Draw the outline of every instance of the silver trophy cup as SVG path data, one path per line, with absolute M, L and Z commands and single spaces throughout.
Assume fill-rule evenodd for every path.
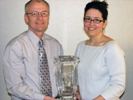
M 74 100 L 74 96 L 76 92 L 77 86 L 76 67 L 77 66 L 79 62 L 79 58 L 75 56 L 58 56 L 60 57 L 55 57 L 54 59 L 54 63 L 56 67 L 56 80 L 57 84 L 58 94 L 60 98 L 60 99 L 57 100 Z

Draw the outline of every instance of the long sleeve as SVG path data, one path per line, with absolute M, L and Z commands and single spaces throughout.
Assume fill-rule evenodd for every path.
M 38 100 L 42 100 L 44 99 L 44 95 L 40 94 L 42 93 L 37 92 L 27 85 L 23 80 L 25 80 L 26 70 L 26 68 L 24 64 L 24 60 L 22 59 L 24 59 L 22 55 L 22 50 L 20 46 L 18 45 L 14 46 L 7 46 L 6 51 L 5 49 L 4 60 L 4 64 L 5 64 L 4 68 L 4 72 L 6 83 L 7 89 L 10 94 L 14 95 L 19 98 L 25 99 Z
M 107 100 L 116 100 L 117 97 L 118 99 L 120 95 L 124 92 L 125 88 L 125 82 L 126 78 L 125 80 L 126 72 L 125 65 L 124 52 L 120 49 L 118 45 L 111 45 L 110 49 L 107 52 L 107 54 L 105 58 L 106 60 L 105 59 L 107 66 L 108 69 L 109 73 L 108 71 L 110 78 L 110 85 L 101 95 Z

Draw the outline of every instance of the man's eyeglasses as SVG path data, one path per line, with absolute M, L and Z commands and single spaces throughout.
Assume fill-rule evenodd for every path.
M 43 17 L 44 17 L 48 16 L 48 12 L 45 11 L 41 12 L 34 11 L 30 13 L 26 13 L 26 14 L 30 14 L 34 17 L 38 17 L 40 13 Z
M 95 24 L 99 24 L 100 22 L 104 22 L 104 20 L 96 19 L 92 19 L 88 17 L 84 17 L 84 21 L 88 23 L 91 23 L 92 20 Z

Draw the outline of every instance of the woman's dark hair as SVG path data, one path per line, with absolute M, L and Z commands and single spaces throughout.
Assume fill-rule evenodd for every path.
M 91 10 L 91 8 L 99 10 L 101 12 L 103 19 L 103 20 L 107 20 L 108 12 L 107 7 L 108 9 L 108 5 L 106 1 L 92 0 L 94 1 L 92 1 L 87 4 L 86 5 L 85 9 L 84 10 L 84 18 L 86 13 L 90 8 Z

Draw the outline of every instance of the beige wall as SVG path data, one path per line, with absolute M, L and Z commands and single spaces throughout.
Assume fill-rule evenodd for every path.
M 49 3 L 51 7 L 51 14 L 49 27 L 46 33 L 47 33 L 52 36 L 59 40 L 59 41 L 63 46 L 65 54 L 69 54 L 73 55 L 75 52 L 76 47 L 79 42 L 83 40 L 87 39 L 87 37 L 84 32 L 83 29 L 83 22 L 82 20 L 83 16 L 83 12 L 85 4 L 92 0 L 47 0 Z M 121 47 L 125 52 L 126 57 L 127 73 L 126 89 L 125 93 L 122 98 L 122 100 L 132 100 L 133 98 L 133 46 L 133 0 L 107 0 L 109 4 L 109 11 L 108 24 L 105 31 L 105 34 L 113 38 L 118 42 Z M 25 30 L 27 30 L 27 26 L 25 24 L 23 19 L 24 9 L 24 4 L 28 1 L 26 0 L 0 0 L 0 100 L 10 100 L 10 98 L 7 94 L 4 81 L 2 68 L 3 66 L 2 58 L 4 51 L 4 49 L 7 43 L 11 39 Z

